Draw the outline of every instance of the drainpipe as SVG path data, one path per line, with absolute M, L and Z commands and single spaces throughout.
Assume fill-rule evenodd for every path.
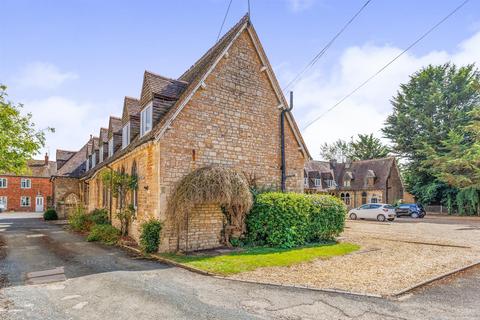
M 109 218 L 111 224 L 112 222 L 112 197 L 113 181 L 112 177 L 113 173 L 113 168 L 108 165 L 105 166 L 109 169 L 110 169 L 111 174 L 109 196 Z
M 293 109 L 293 91 L 290 91 L 290 105 L 288 109 L 282 109 L 280 117 L 281 135 L 281 188 L 282 192 L 286 192 L 286 178 L 287 180 L 286 171 L 285 147 L 285 130 L 284 126 L 285 122 L 285 114 Z

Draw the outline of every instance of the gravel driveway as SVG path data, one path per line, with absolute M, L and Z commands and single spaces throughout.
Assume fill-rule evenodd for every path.
M 429 218 L 425 223 L 421 220 L 401 219 L 397 222 L 382 223 L 370 221 L 348 221 L 340 240 L 360 244 L 361 250 L 348 255 L 336 257 L 328 260 L 316 260 L 312 262 L 286 267 L 264 268 L 232 276 L 237 279 L 293 285 L 342 290 L 353 292 L 380 295 L 391 295 L 416 284 L 473 263 L 480 261 L 480 229 L 477 224 L 480 220 L 472 221 L 465 218 L 465 224 L 451 223 L 439 217 L 436 224 L 434 218 Z

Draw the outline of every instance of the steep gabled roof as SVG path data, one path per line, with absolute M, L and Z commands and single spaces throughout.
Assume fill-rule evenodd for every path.
M 131 97 L 125 97 L 124 99 L 124 103 L 122 115 L 122 122 L 125 123 L 129 121 L 129 117 L 133 115 L 135 115 L 139 113 L 141 109 L 139 100 Z
M 27 163 L 29 171 L 28 174 L 29 176 L 38 177 L 43 177 L 48 178 L 55 174 L 56 172 L 56 162 L 54 161 L 49 161 L 46 165 L 45 160 L 28 160 Z
M 89 146 L 90 140 L 78 151 L 56 172 L 56 176 L 79 177 L 85 172 L 85 162 L 87 155 L 87 150 Z
M 161 137 L 170 126 L 173 121 L 197 90 L 201 87 L 202 83 L 214 68 L 222 57 L 243 31 L 247 31 L 254 44 L 260 59 L 266 69 L 267 75 L 271 83 L 279 102 L 283 107 L 287 107 L 288 105 L 266 55 L 263 49 L 256 33 L 250 21 L 249 15 L 247 14 L 233 27 L 211 48 L 188 70 L 178 79 L 188 82 L 188 86 L 180 96 L 178 100 L 162 118 L 152 131 L 158 141 Z M 301 150 L 307 159 L 312 159 L 310 155 L 292 114 L 287 112 L 286 116 L 288 125 L 290 125 Z
M 76 152 L 77 151 L 72 151 L 57 149 L 56 152 L 56 160 L 59 161 L 68 161 Z
M 384 158 L 351 162 L 349 168 L 346 168 L 345 163 L 337 163 L 334 169 L 336 178 L 337 178 L 340 189 L 358 190 L 367 189 L 382 189 L 386 188 L 391 169 L 395 162 L 395 157 L 388 157 Z M 347 172 L 350 172 L 353 176 L 350 187 L 343 187 L 344 183 L 343 182 Z M 373 186 L 366 186 L 366 178 L 370 178 L 368 177 L 375 178 Z
M 140 106 L 145 106 L 148 102 L 152 100 L 155 95 L 167 98 L 176 100 L 184 90 L 187 86 L 187 82 L 180 80 L 171 79 L 154 73 L 149 71 L 145 71 L 144 76 L 141 95 L 140 102 Z
M 107 143 L 108 141 L 108 130 L 109 129 L 101 127 L 103 128 L 100 128 L 99 137 L 99 143 Z
M 122 121 L 121 118 L 110 116 L 109 120 L 108 135 L 108 136 L 110 139 L 113 134 L 121 134 L 122 125 Z

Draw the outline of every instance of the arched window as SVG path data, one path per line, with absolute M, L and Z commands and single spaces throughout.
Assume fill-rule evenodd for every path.
M 345 202 L 345 194 L 343 193 L 341 193 L 340 197 L 343 202 Z
M 366 204 L 367 202 L 367 194 L 366 192 L 362 192 L 362 204 Z
M 131 174 L 132 178 L 135 180 L 135 187 L 132 191 L 131 198 L 131 203 L 136 210 L 138 203 L 138 181 L 137 168 L 136 161 L 134 161 L 132 165 Z
M 346 205 L 350 205 L 350 195 L 351 194 L 347 193 L 345 195 L 345 203 Z

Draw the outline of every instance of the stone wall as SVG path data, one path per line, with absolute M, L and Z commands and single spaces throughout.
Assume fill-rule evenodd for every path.
M 180 232 L 180 236 L 178 240 L 178 249 L 185 252 L 210 249 L 222 246 L 222 232 L 224 224 L 224 216 L 219 206 L 215 204 L 206 204 L 202 205 L 198 205 L 188 214 L 188 220 Z M 176 250 L 177 246 L 177 238 L 174 233 L 171 233 L 169 237 L 164 237 L 160 250 L 165 251 L 169 251 Z

